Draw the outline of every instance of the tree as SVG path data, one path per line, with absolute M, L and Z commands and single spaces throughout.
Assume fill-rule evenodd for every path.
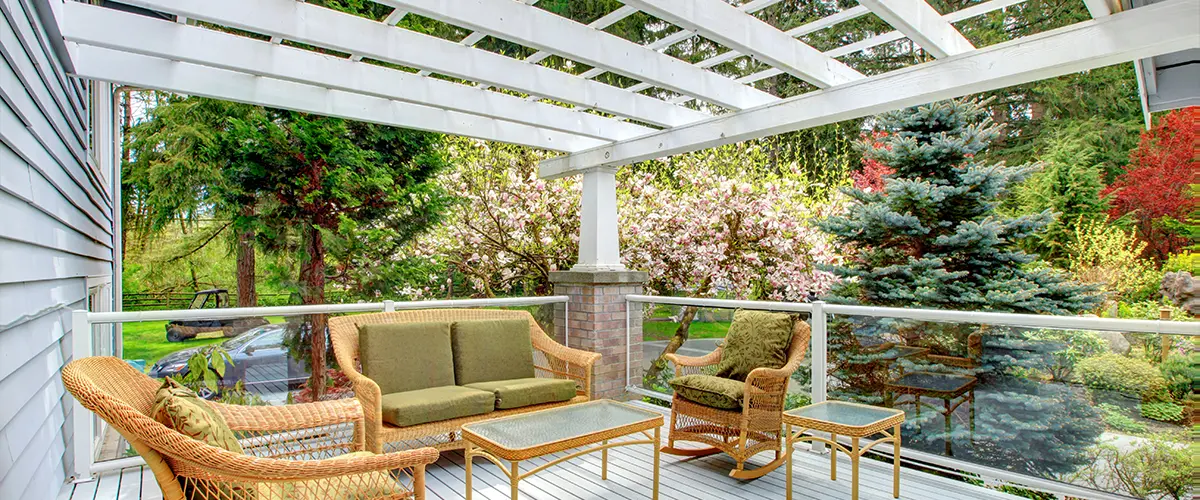
M 327 279 L 327 255 L 342 263 L 370 252 L 387 251 L 401 246 L 438 221 L 447 201 L 442 191 L 430 182 L 445 163 L 439 147 L 440 135 L 259 107 L 253 114 L 229 120 L 229 130 L 221 136 L 222 150 L 230 152 L 234 178 L 243 189 L 262 195 L 258 216 L 264 229 L 262 241 L 275 251 L 297 251 L 300 263 L 298 286 L 303 304 L 324 304 Z M 291 353 L 311 360 L 311 386 L 318 399 L 324 387 L 326 348 L 324 315 L 314 315 L 300 346 Z M 288 234 L 298 235 L 299 245 L 294 245 Z M 346 269 L 335 268 L 340 275 Z
M 145 120 L 131 127 L 126 146 L 126 160 L 123 165 L 123 184 L 132 196 L 141 196 L 142 213 L 133 213 L 148 222 L 148 231 L 160 231 L 168 224 L 178 221 L 183 229 L 195 224 L 203 216 L 223 219 L 214 226 L 205 228 L 209 233 L 196 240 L 191 248 L 183 249 L 174 259 L 194 253 L 201 247 L 215 241 L 225 230 L 232 230 L 237 263 L 236 274 L 239 307 L 257 306 L 255 271 L 255 193 L 247 191 L 230 175 L 237 170 L 230 163 L 236 161 L 220 138 L 228 131 L 230 119 L 248 116 L 256 109 L 252 106 L 204 98 L 169 95 L 160 96 Z
M 1195 148 L 1197 138 L 1195 125 L 1200 108 L 1194 107 L 1171 112 L 1161 118 L 1155 127 L 1143 133 L 1138 146 L 1130 155 L 1130 166 L 1103 194 L 1112 196 L 1111 216 L 1115 218 L 1130 215 L 1134 218 L 1139 237 L 1147 243 L 1149 256 L 1161 262 L 1171 254 L 1179 251 L 1188 244 L 1187 239 L 1170 225 L 1169 221 L 1185 220 L 1200 204 L 1190 190 L 1190 184 L 1196 183 L 1200 175 L 1200 165 Z
M 1035 258 L 1017 246 L 1052 220 L 1050 212 L 1004 218 L 995 211 L 1013 184 L 1025 180 L 1036 170 L 1034 165 L 1009 166 L 981 161 L 978 156 L 1001 134 L 981 101 L 957 99 L 882 115 L 878 124 L 887 137 L 863 140 L 864 157 L 884 164 L 895 172 L 883 177 L 883 190 L 845 189 L 852 201 L 845 213 L 823 219 L 818 225 L 833 236 L 835 244 L 850 252 L 845 265 L 829 268 L 843 280 L 833 286 L 831 301 L 886 306 L 1062 314 L 1087 311 L 1100 303 L 1093 287 L 1071 282 L 1060 272 L 1030 265 Z M 918 447 L 936 451 L 941 443 L 952 444 L 978 462 L 1045 476 L 1072 470 L 1085 458 L 1083 451 L 1102 431 L 1080 390 L 1041 384 L 1020 375 L 1045 366 L 1050 346 L 1033 344 L 1022 332 L 998 328 L 987 330 L 971 325 L 839 317 L 830 326 L 832 372 L 839 382 L 830 386 L 836 394 L 869 402 L 879 402 L 883 384 L 890 379 L 892 366 L 884 361 L 882 352 L 861 347 L 867 343 L 900 342 L 929 348 L 932 354 L 972 359 L 976 367 L 966 369 L 925 362 L 899 361 L 909 370 L 946 370 L 978 378 L 976 431 L 946 430 L 932 411 L 910 421 L 906 438 Z M 983 334 L 983 352 L 973 354 L 971 337 Z M 1034 444 L 1054 440 L 1056 445 Z
M 1069 125 L 1054 131 L 1048 141 L 1045 149 L 1039 156 L 1042 169 L 1014 189 L 1014 198 L 1018 205 L 1018 213 L 1033 214 L 1050 210 L 1054 215 L 1054 221 L 1025 241 L 1025 248 L 1062 267 L 1074 232 L 1078 227 L 1098 221 L 1107 221 L 1108 200 L 1100 194 L 1104 188 L 1098 148 L 1094 144 L 1100 142 L 1099 133 L 1088 121 Z
M 832 275 L 817 269 L 818 264 L 834 263 L 835 257 L 827 239 L 808 224 L 811 218 L 830 210 L 831 204 L 813 205 L 807 198 L 808 187 L 801 176 L 766 173 L 755 166 L 767 163 L 771 146 L 751 141 L 669 159 L 670 168 L 627 170 L 621 174 L 620 184 L 629 188 L 619 193 L 623 255 L 627 267 L 648 272 L 650 293 L 665 294 L 683 293 L 693 297 L 711 297 L 720 294 L 731 298 L 803 301 L 825 292 L 833 282 Z M 646 377 L 653 380 L 665 366 L 663 355 L 675 352 L 687 340 L 689 326 L 697 311 L 695 307 L 686 307 L 674 334 Z

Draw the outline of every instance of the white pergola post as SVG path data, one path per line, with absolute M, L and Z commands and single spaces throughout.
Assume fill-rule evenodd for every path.
M 617 208 L 616 201 L 616 168 L 603 167 L 583 171 L 580 217 L 580 231 L 578 261 L 571 270 L 587 272 L 610 271 L 621 271 L 625 269 L 620 258 Z

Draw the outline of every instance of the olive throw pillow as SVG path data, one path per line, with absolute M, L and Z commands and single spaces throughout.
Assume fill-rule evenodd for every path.
M 156 394 L 155 401 L 150 414 L 154 419 L 166 426 L 200 441 L 237 453 L 243 453 L 236 436 L 220 413 L 194 392 L 171 378 L 167 378 Z
M 779 368 L 786 364 L 793 326 L 793 318 L 785 313 L 774 313 L 762 311 L 737 310 L 727 334 L 723 347 L 722 357 L 716 368 L 715 376 L 744 382 L 751 371 L 760 367 Z

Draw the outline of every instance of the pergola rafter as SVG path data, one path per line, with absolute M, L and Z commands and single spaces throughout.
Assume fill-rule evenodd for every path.
M 533 5 L 538 0 L 372 0 L 395 9 L 380 21 L 291 0 L 108 0 L 155 11 L 158 17 L 64 0 L 37 0 L 48 4 L 68 53 L 68 65 L 77 76 L 332 116 L 519 144 L 569 153 L 541 163 L 542 177 L 583 176 L 578 270 L 622 270 L 617 235 L 615 169 L 621 165 L 830 123 L 1133 60 L 1200 48 L 1200 0 L 1167 0 L 1122 11 L 1116 0 L 1080 0 L 1095 19 L 977 49 L 954 24 L 1019 4 L 1025 0 L 987 0 L 941 16 L 924 0 L 862 0 L 860 5 L 783 30 L 755 16 L 782 0 L 753 0 L 734 5 L 724 0 L 625 0 L 621 6 L 587 21 L 572 19 Z M 938 59 L 867 77 L 852 66 L 881 46 L 906 39 Z M 816 48 L 800 39 L 871 14 L 895 28 L 842 46 Z M 658 19 L 651 30 L 664 35 L 641 45 L 604 30 L 641 11 Z M 786 99 L 762 91 L 757 82 L 786 73 L 818 88 Z M 451 41 L 408 29 L 402 21 L 411 12 L 466 31 Z M 476 46 L 489 37 L 537 51 L 522 60 Z M 694 39 L 696 60 L 684 61 L 667 48 Z M 593 78 L 606 73 L 619 74 L 620 87 Z M 592 67 L 576 75 L 572 69 L 577 63 Z

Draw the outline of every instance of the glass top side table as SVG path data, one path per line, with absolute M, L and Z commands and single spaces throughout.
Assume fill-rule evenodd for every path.
M 787 411 L 783 415 L 783 421 L 786 427 L 787 449 L 786 499 L 792 500 L 792 455 L 795 443 L 816 441 L 830 444 L 831 480 L 836 480 L 836 465 L 838 449 L 850 456 L 852 467 L 852 499 L 858 500 L 858 466 L 860 457 L 875 446 L 889 442 L 893 444 L 893 497 L 899 498 L 899 490 L 901 428 L 905 415 L 902 410 L 838 401 L 827 401 Z M 883 438 L 873 441 L 864 447 L 860 447 L 859 439 L 882 433 Z M 828 432 L 832 436 L 828 439 L 817 436 L 807 436 L 803 434 L 810 431 Z M 837 441 L 839 434 L 851 438 L 851 448 L 847 448 Z

